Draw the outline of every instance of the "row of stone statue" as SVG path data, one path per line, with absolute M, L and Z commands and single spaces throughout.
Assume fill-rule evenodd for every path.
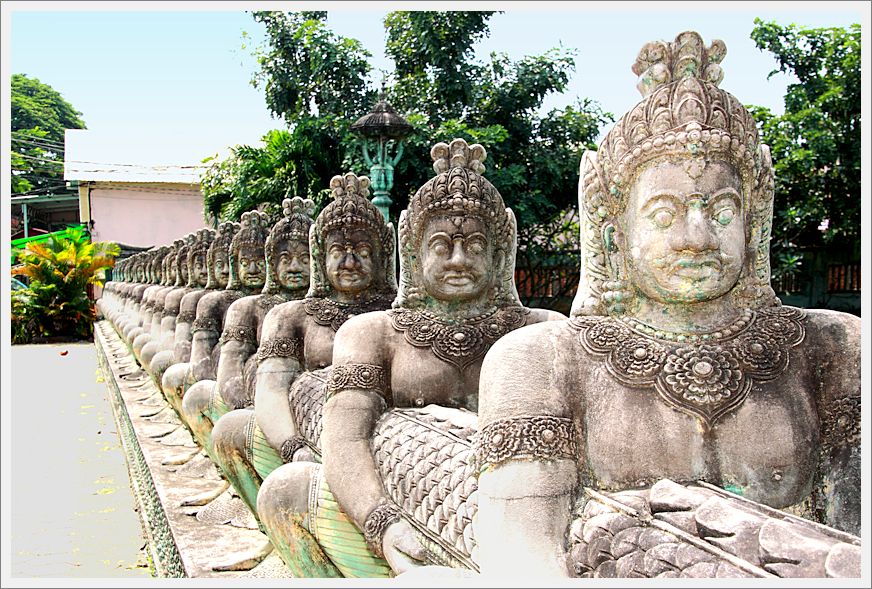
M 294 575 L 364 577 L 461 571 L 506 575 L 661 576 L 859 576 L 860 475 L 859 319 L 843 313 L 782 307 L 768 283 L 773 193 L 772 165 L 749 111 L 719 86 L 725 46 L 686 31 L 671 42 L 646 43 L 633 67 L 644 98 L 612 128 L 596 152 L 585 152 L 580 170 L 581 277 L 572 316 L 521 306 L 514 284 L 516 220 L 484 173 L 485 149 L 458 139 L 431 149 L 436 175 L 419 189 L 399 219 L 398 236 L 368 199 L 369 179 L 349 173 L 331 179 L 334 200 L 313 220 L 313 202 L 296 198 L 283 201 L 284 217 L 270 228 L 259 211 L 121 261 L 99 304 L 204 449 L 233 485 Z

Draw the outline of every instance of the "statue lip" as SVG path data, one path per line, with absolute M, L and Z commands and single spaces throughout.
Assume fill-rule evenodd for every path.
M 452 285 L 465 285 L 474 281 L 474 277 L 471 273 L 465 272 L 450 272 L 444 274 L 442 278 L 442 282 Z
M 722 265 L 719 259 L 713 258 L 706 258 L 702 259 L 694 258 L 679 258 L 670 265 L 669 274 L 678 276 L 684 278 L 707 278 L 721 270 Z

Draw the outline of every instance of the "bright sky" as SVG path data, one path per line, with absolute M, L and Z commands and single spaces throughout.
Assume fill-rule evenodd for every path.
M 500 9 L 506 12 L 491 17 L 490 36 L 475 47 L 477 56 L 483 60 L 493 51 L 506 51 L 513 60 L 561 45 L 578 50 L 575 72 L 565 93 L 546 98 L 545 108 L 559 108 L 586 96 L 599 102 L 605 110 L 620 116 L 640 99 L 630 67 L 643 43 L 654 39 L 672 40 L 677 33 L 689 29 L 699 31 L 706 43 L 718 37 L 727 43 L 722 86 L 747 104 L 764 105 L 780 113 L 789 77 L 780 74 L 766 80 L 776 64 L 770 53 L 758 50 L 750 38 L 754 17 L 813 27 L 841 26 L 868 22 L 868 2 L 721 2 L 641 3 L 563 2 L 543 3 L 479 2 L 465 3 L 353 2 L 277 3 L 49 2 L 4 2 L 4 46 L 5 71 L 34 77 L 58 90 L 79 112 L 111 163 L 155 163 L 190 164 L 235 144 L 257 144 L 264 132 L 284 125 L 268 114 L 262 92 L 248 83 L 257 65 L 249 49 L 242 49 L 244 30 L 256 41 L 263 39 L 263 29 L 245 9 L 327 9 L 329 26 L 340 35 L 357 38 L 372 53 L 373 83 L 377 85 L 382 71 L 392 71 L 392 64 L 384 55 L 383 15 L 393 9 Z

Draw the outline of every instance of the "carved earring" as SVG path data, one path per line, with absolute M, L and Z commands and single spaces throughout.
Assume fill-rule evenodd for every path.
M 627 281 L 622 278 L 623 273 L 621 260 L 617 259 L 619 250 L 617 243 L 615 226 L 608 222 L 603 229 L 602 234 L 605 256 L 609 266 L 613 280 L 603 282 L 601 299 L 609 315 L 620 315 L 625 313 L 633 297 L 633 292 Z

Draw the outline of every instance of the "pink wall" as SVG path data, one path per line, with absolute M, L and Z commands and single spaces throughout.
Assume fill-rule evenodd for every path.
M 203 213 L 203 197 L 197 185 L 183 184 L 147 184 L 94 182 L 90 187 L 90 215 L 94 222 L 91 238 L 95 241 L 111 241 L 141 247 L 169 244 L 188 233 L 206 226 Z

